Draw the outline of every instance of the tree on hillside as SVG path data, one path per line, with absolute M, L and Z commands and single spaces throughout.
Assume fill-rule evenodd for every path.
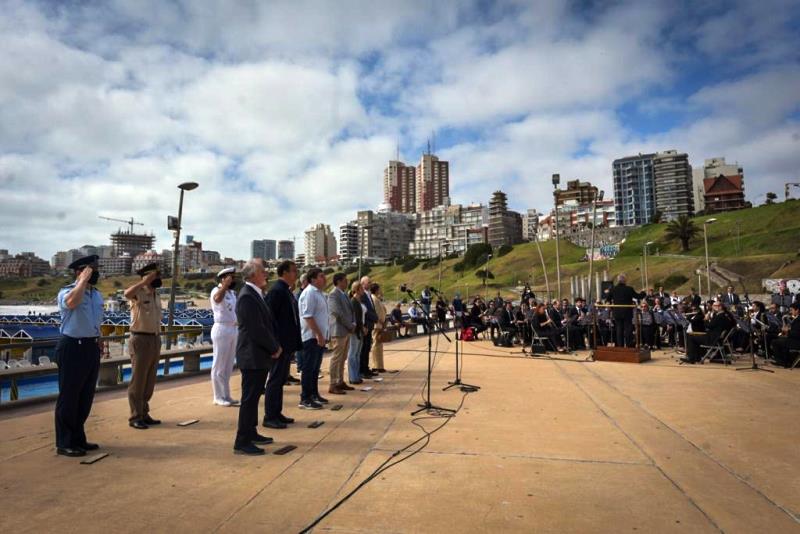
M 764 202 L 768 205 L 774 204 L 775 200 L 777 199 L 777 195 L 773 192 L 770 192 L 766 193 L 766 202 Z
M 689 251 L 689 242 L 701 231 L 688 216 L 682 215 L 679 218 L 668 223 L 665 232 L 665 239 L 672 241 L 680 241 L 683 253 Z
M 656 210 L 654 213 L 650 222 L 654 224 L 660 224 L 663 217 L 663 214 L 660 210 Z

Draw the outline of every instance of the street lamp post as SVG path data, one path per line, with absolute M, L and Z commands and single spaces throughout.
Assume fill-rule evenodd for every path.
M 545 264 L 539 240 L 538 239 L 538 233 L 534 233 L 534 241 L 535 241 L 542 266 L 548 300 L 552 298 L 550 290 L 549 282 L 547 274 L 547 270 Z
M 598 201 L 602 201 L 604 195 L 604 191 L 599 191 L 599 193 L 596 192 L 593 198 L 593 203 L 592 224 L 590 244 L 589 273 L 588 304 L 592 305 L 595 303 L 592 299 L 592 289 L 594 285 L 593 275 L 594 277 L 593 266 L 593 262 L 595 243 L 595 230 L 597 223 L 596 215 L 597 211 L 597 205 Z
M 448 251 L 450 244 L 446 242 L 442 243 L 440 240 L 439 245 L 439 270 L 438 283 L 437 290 L 441 292 L 442 267 L 443 259 L 442 252 L 442 248 L 444 248 L 446 253 Z
M 172 274 L 172 280 L 168 310 L 168 315 L 167 332 L 170 334 L 174 323 L 174 313 L 176 292 L 178 276 L 178 261 L 180 234 L 182 226 L 182 210 L 184 194 L 185 191 L 191 191 L 197 188 L 199 184 L 192 182 L 185 182 L 178 185 L 180 192 L 179 207 L 177 225 L 175 232 L 175 238 L 173 251 Z M 166 345 L 166 349 L 171 349 L 171 336 L 167 334 Z M 164 371 L 167 375 L 167 366 L 165 363 Z
M 555 228 L 556 246 L 556 259 L 557 281 L 557 295 L 560 302 L 561 297 L 561 281 L 560 262 L 559 239 L 559 232 L 558 228 L 559 224 L 558 213 L 558 186 L 560 182 L 560 174 L 552 174 L 552 181 L 554 188 L 555 223 L 554 230 Z
M 644 286 L 645 292 L 649 288 L 648 271 L 647 261 L 647 257 L 649 250 L 650 245 L 655 243 L 652 241 L 648 241 L 644 246 L 643 256 L 644 260 L 644 282 L 645 288 Z
M 489 273 L 489 266 L 492 255 L 491 253 L 487 254 L 487 259 L 485 267 L 483 279 L 484 293 L 484 298 L 488 301 L 488 295 L 487 280 Z
M 716 222 L 717 218 L 711 218 L 706 220 L 703 224 L 704 240 L 705 254 L 706 270 L 707 286 L 709 298 L 708 300 L 712 300 L 711 290 L 710 271 L 710 267 L 708 250 L 707 227 L 710 224 Z

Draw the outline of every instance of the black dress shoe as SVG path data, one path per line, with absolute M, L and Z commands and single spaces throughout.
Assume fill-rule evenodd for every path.
M 87 451 L 91 451 L 99 449 L 100 447 L 98 444 L 94 443 L 87 442 L 80 446 L 81 449 L 83 449 Z
M 262 449 L 257 447 L 251 443 L 240 445 L 234 445 L 234 454 L 251 455 L 262 455 L 266 452 Z
M 300 380 L 290 375 L 287 379 L 285 383 L 287 385 L 295 385 L 300 384 Z
M 57 448 L 57 454 L 70 457 L 80 457 L 86 455 L 86 450 L 78 448 Z
M 287 424 L 279 420 L 265 420 L 261 425 L 267 428 L 278 429 L 285 429 L 288 427 Z
M 149 428 L 147 424 L 140 420 L 134 420 L 136 421 L 131 421 L 129 422 L 129 426 L 136 429 L 147 429 Z
M 295 419 L 288 417 L 287 417 L 282 414 L 280 414 L 277 419 L 286 424 L 291 424 L 295 422 Z
M 329 402 L 328 400 L 323 397 L 319 396 L 316 396 L 312 399 L 316 402 L 322 404 L 328 404 Z
M 146 424 L 149 425 L 157 425 L 161 424 L 161 420 L 154 419 L 148 415 L 141 420 Z
M 255 444 L 265 445 L 273 443 L 273 438 L 261 435 L 256 433 L 254 437 L 250 441 Z

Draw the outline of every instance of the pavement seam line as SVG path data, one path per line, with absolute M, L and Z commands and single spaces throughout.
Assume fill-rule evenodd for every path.
M 702 454 L 746 486 L 756 493 L 770 504 L 785 513 L 797 523 L 800 523 L 800 518 L 792 511 L 777 503 L 770 498 L 758 488 L 709 452 L 701 448 L 677 430 L 656 416 L 635 400 L 592 370 L 587 370 L 599 381 L 626 399 L 649 417 L 656 421 L 688 444 L 694 449 Z
M 648 462 L 631 462 L 608 460 L 598 460 L 574 458 L 546 456 L 513 454 L 490 454 L 470 452 L 430 451 L 423 451 L 419 454 L 441 455 L 446 456 L 450 455 L 455 456 L 469 456 L 487 458 L 497 458 L 528 459 L 550 461 L 613 465 L 640 466 L 648 466 L 652 468 L 653 464 Z M 394 452 L 389 449 L 378 448 L 372 450 L 383 452 Z
M 313 444 L 296 458 L 264 486 L 257 491 L 245 502 L 214 528 L 212 532 L 218 532 L 228 523 L 255 500 L 260 495 L 274 483 L 277 481 L 309 453 L 334 432 L 344 423 L 352 417 L 374 399 L 380 396 L 385 391 L 379 390 L 366 399 L 341 421 L 335 425 L 331 425 L 330 429 L 325 433 Z M 419 357 L 417 356 L 407 363 L 403 370 L 404 370 Z M 402 373 L 396 373 L 391 379 L 392 383 Z M 359 463 L 359 467 L 369 452 L 368 450 L 364 457 Z M 342 491 L 340 486 L 335 495 Z M 352 472 L 348 480 L 352 477 Z
M 621 426 L 599 403 L 586 389 L 564 370 L 560 362 L 554 362 L 560 373 L 576 386 L 596 407 L 642 454 L 649 459 L 655 469 L 667 480 L 686 498 L 688 502 L 704 516 L 710 524 L 720 532 L 725 532 L 711 517 L 675 480 L 671 478 L 655 460 L 652 456 L 648 454 L 638 442 L 625 430 Z

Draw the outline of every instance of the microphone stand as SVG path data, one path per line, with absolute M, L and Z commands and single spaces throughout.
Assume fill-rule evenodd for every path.
M 772 373 L 775 371 L 761 367 L 757 364 L 755 356 L 755 344 L 754 340 L 755 332 L 755 328 L 751 326 L 751 331 L 749 334 L 749 339 L 751 351 L 751 359 L 752 363 L 750 367 L 737 368 L 736 371 L 764 371 Z M 762 323 L 756 319 L 756 322 L 760 324 L 758 325 L 767 326 Z
M 426 397 L 423 403 L 418 405 L 419 409 L 410 413 L 413 416 L 425 411 L 435 410 L 449 412 L 455 414 L 457 410 L 436 406 L 431 403 L 431 378 L 433 361 L 432 360 L 432 332 L 435 328 L 448 342 L 452 342 L 445 332 L 435 324 L 431 322 L 430 314 L 425 309 L 420 306 L 427 323 L 428 344 L 427 348 L 428 354 L 427 368 L 426 387 L 427 392 Z M 406 289 L 404 285 L 403 288 L 412 300 L 412 304 L 419 304 L 411 289 Z

